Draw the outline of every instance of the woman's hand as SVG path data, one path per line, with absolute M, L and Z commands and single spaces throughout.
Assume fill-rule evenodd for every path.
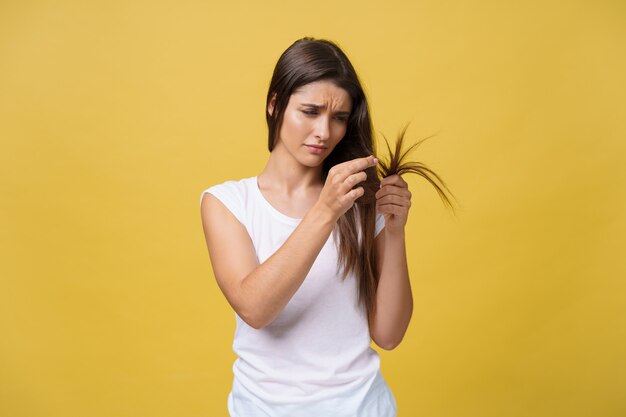
M 405 181 L 401 176 L 395 174 L 382 179 L 380 189 L 375 195 L 377 200 L 376 205 L 377 211 L 384 214 L 385 218 L 385 229 L 390 232 L 403 231 L 405 225 L 407 221 L 409 209 L 411 205 L 411 194 Z
M 364 194 L 364 188 L 360 186 L 353 189 L 354 186 L 366 180 L 367 176 L 365 170 L 376 165 L 378 161 L 374 156 L 369 156 L 346 161 L 330 168 L 327 177 L 316 206 L 318 208 L 329 214 L 334 221 L 335 221 L 354 205 L 355 201 Z

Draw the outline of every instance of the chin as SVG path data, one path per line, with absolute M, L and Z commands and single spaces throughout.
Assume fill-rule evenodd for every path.
M 308 153 L 308 152 L 305 148 L 304 153 L 305 154 L 297 158 L 302 164 L 309 166 L 317 166 L 323 162 L 328 156 L 328 153 L 317 155 Z
M 311 168 L 318 167 L 322 165 L 324 161 L 324 159 L 320 159 L 316 161 L 300 161 L 302 165 L 304 165 Z

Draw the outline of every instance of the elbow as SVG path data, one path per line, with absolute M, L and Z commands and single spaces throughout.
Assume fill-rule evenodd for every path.
M 267 317 L 267 315 L 259 314 L 258 309 L 252 309 L 252 311 L 242 311 L 242 314 L 240 314 L 240 318 L 247 324 L 251 327 L 257 330 L 261 330 L 262 329 L 273 321 L 273 319 Z
M 246 316 L 241 316 L 241 319 L 249 326 L 253 328 L 258 330 L 264 327 L 263 326 L 263 325 L 251 318 Z
M 406 327 L 401 330 L 397 329 L 394 331 L 389 331 L 382 334 L 379 332 L 370 332 L 372 340 L 381 348 L 388 351 L 392 350 L 399 346 L 403 339 L 406 333 Z
M 387 335 L 383 336 L 379 335 L 372 335 L 372 339 L 376 344 L 376 345 L 385 350 L 390 351 L 396 348 L 401 342 L 404 336 L 404 335 L 397 336 L 391 335 Z
M 242 312 L 240 315 L 240 317 L 246 324 L 255 329 L 259 330 L 265 327 L 266 323 L 262 320 L 262 318 L 257 315 L 244 313 Z
M 251 327 L 257 330 L 260 330 L 266 327 L 266 326 L 270 323 L 266 321 L 262 321 L 258 320 L 259 321 L 256 321 L 248 323 Z
M 399 346 L 403 339 L 406 333 L 406 328 L 404 331 L 392 332 L 388 332 L 385 334 L 375 334 L 376 338 L 372 337 L 373 341 L 381 348 L 385 350 L 390 351 L 394 349 Z
M 244 286 L 246 282 L 245 278 L 237 292 L 238 296 L 236 300 L 237 307 L 236 310 L 240 318 L 248 325 L 256 330 L 260 330 L 272 323 L 277 317 L 281 311 L 276 304 L 256 295 L 253 290 Z
M 262 324 L 258 324 L 255 322 L 246 322 L 249 326 L 257 330 L 260 330 L 264 328 L 265 326 Z
M 398 339 L 400 340 L 383 340 L 385 341 L 376 342 L 376 344 L 380 347 L 385 350 L 390 351 L 394 349 L 401 343 L 402 339 Z
M 238 292 L 239 296 L 234 304 L 231 305 L 241 320 L 254 329 L 259 330 L 263 328 L 270 323 L 273 319 L 269 318 L 268 315 L 253 297 L 244 296 L 245 292 L 243 289 L 243 283 Z

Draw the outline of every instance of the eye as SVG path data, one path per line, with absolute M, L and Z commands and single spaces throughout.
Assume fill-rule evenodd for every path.
M 336 119 L 342 122 L 346 122 L 348 121 L 348 117 L 344 116 L 340 116 L 336 117 Z M 303 113 L 309 115 L 316 115 L 317 113 L 317 111 L 302 110 Z

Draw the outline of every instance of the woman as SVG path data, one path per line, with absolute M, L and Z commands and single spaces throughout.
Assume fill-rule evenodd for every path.
M 227 403 L 230 416 L 374 416 L 379 417 L 396 416 L 397 402 L 381 374 L 379 354 L 369 346 L 372 340 L 383 349 L 391 350 L 399 344 L 409 326 L 413 305 L 406 258 L 404 229 L 411 203 L 407 183 L 397 174 L 378 180 L 368 105 L 354 68 L 339 47 L 330 41 L 306 37 L 293 43 L 279 58 L 268 90 L 266 113 L 269 131 L 269 159 L 263 171 L 256 176 L 214 185 L 203 192 L 200 201 L 203 226 L 212 266 L 218 285 L 235 312 L 236 326 L 233 348 L 238 357 L 233 366 L 234 379 Z

